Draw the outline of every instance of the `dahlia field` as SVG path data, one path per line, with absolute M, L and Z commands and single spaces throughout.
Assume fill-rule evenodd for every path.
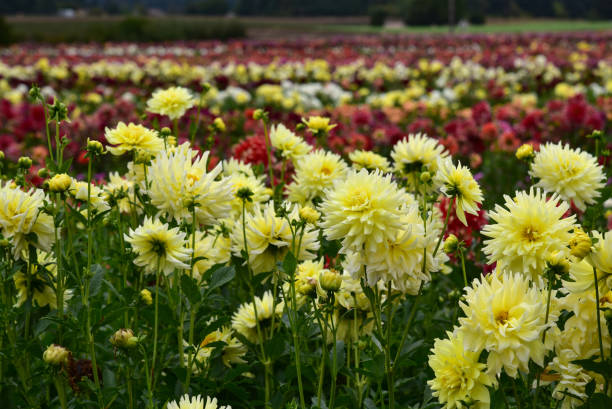
M 490 409 L 612 408 L 612 182 L 610 164 L 612 116 L 612 32 L 532 35 L 386 36 L 146 44 L 114 43 L 49 47 L 23 44 L 0 50 L 0 396 L 2 408 L 140 408 L 153 409 L 284 408 Z

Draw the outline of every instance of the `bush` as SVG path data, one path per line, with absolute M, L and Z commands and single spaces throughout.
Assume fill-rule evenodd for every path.
M 431 25 L 444 25 L 448 23 L 448 0 L 430 0 L 426 1 L 418 0 L 404 0 L 401 6 L 401 15 L 404 21 L 408 25 L 418 26 Z M 459 0 L 455 0 L 455 23 L 459 21 L 464 15 L 465 6 L 463 1 Z
M 236 20 L 230 19 L 216 20 L 200 18 L 165 18 L 149 19 L 142 17 L 128 17 L 120 20 L 98 19 L 74 19 L 67 24 L 64 19 L 54 19 L 42 22 L 25 21 L 8 25 L 16 31 L 10 41 L 26 41 L 46 43 L 81 42 L 128 41 L 172 41 L 241 38 L 247 34 L 244 25 Z M 3 33 L 7 31 L 0 29 Z
M 11 26 L 10 26 L 2 16 L 0 16 L 0 45 L 5 45 L 10 43 L 13 39 L 13 35 Z
M 470 15 L 468 20 L 470 24 L 475 25 L 482 25 L 486 24 L 486 17 L 484 13 L 474 13 Z
M 389 14 L 387 8 L 380 6 L 374 6 L 369 11 L 370 25 L 372 26 L 379 27 L 383 26 Z
M 226 14 L 229 10 L 228 4 L 226 0 L 204 0 L 200 1 L 195 1 L 188 4 L 186 8 L 187 13 L 192 14 L 215 15 L 222 15 Z

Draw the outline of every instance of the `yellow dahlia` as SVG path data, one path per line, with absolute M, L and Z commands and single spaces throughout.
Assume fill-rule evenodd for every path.
M 307 144 L 304 140 L 296 135 L 282 124 L 280 124 L 271 127 L 269 136 L 271 145 L 278 151 L 284 159 L 288 159 L 294 162 L 298 159 L 312 150 L 311 146 Z
M 324 267 L 322 258 L 320 261 L 307 260 L 299 264 L 296 270 L 294 278 L 295 282 L 296 299 L 298 307 L 303 305 L 308 299 L 307 297 L 316 297 L 319 281 L 319 275 L 327 270 Z M 283 287 L 286 299 L 286 301 L 290 299 L 290 283 L 286 282 Z
M 202 341 L 197 349 L 197 352 L 195 358 L 201 366 L 206 366 L 215 348 L 207 345 L 217 342 L 222 342 L 225 344 L 222 348 L 222 361 L 225 366 L 229 367 L 233 364 L 238 364 L 247 362 L 243 358 L 247 351 L 247 347 L 241 343 L 238 339 L 233 336 L 232 328 L 224 326 L 208 334 Z M 200 373 L 196 366 L 194 373 Z
M 48 305 L 52 309 L 57 309 L 57 297 L 55 280 L 57 272 L 55 259 L 51 255 L 44 253 L 38 253 L 37 257 L 39 265 L 35 266 L 30 277 L 30 288 L 33 304 L 43 307 Z M 16 306 L 21 306 L 28 298 L 28 277 L 23 271 L 19 271 L 12 277 L 17 291 L 17 299 Z M 65 305 L 67 301 L 72 295 L 72 290 L 64 290 L 63 300 Z
M 467 287 L 465 301 L 459 303 L 466 316 L 459 319 L 466 349 L 478 353 L 484 349 L 489 352 L 487 363 L 489 373 L 499 375 L 503 368 L 509 376 L 516 378 L 518 369 L 528 373 L 528 364 L 530 359 L 542 367 L 546 349 L 542 341 L 542 335 L 546 328 L 555 322 L 554 317 L 549 315 L 548 325 L 545 322 L 547 293 L 530 284 L 530 280 L 520 274 L 492 274 L 490 278 L 475 279 L 472 287 Z
M 483 235 L 489 237 L 485 242 L 483 250 L 491 264 L 496 261 L 500 268 L 523 273 L 535 278 L 545 271 L 546 261 L 549 254 L 554 252 L 569 253 L 567 246 L 571 237 L 571 232 L 574 226 L 576 216 L 562 217 L 569 208 L 568 203 L 562 202 L 556 194 L 547 199 L 545 193 L 538 189 L 531 189 L 528 193 L 523 191 L 517 192 L 514 199 L 505 195 L 505 208 L 497 204 L 494 211 L 489 212 L 489 217 L 497 223 L 486 225 L 482 231 Z
M 390 166 L 388 160 L 384 157 L 371 151 L 360 150 L 356 150 L 349 154 L 349 158 L 353 164 L 353 165 L 357 170 L 364 168 L 371 171 L 379 170 L 383 172 L 387 172 L 390 170 Z
M 342 251 L 351 250 L 359 251 L 365 246 L 366 251 L 374 251 L 375 245 L 396 239 L 397 229 L 402 227 L 401 217 L 404 194 L 392 180 L 390 175 L 383 176 L 381 172 L 369 173 L 364 169 L 358 172 L 350 171 L 346 179 L 335 182 L 333 187 L 326 191 L 326 197 L 319 208 L 324 216 L 320 224 L 328 240 L 335 240 L 342 239 Z
M 317 116 L 312 116 L 307 119 L 303 118 L 302 117 L 302 121 L 309 130 L 314 134 L 327 133 L 337 126 L 336 124 L 330 124 L 330 118 Z
M 266 291 L 262 298 L 255 296 L 255 305 L 251 302 L 242 304 L 232 317 L 232 328 L 238 333 L 242 335 L 248 340 L 253 343 L 258 343 L 257 326 L 259 320 L 260 328 L 263 332 L 271 323 L 272 315 L 276 316 L 275 324 L 280 324 L 280 318 L 283 312 L 284 304 L 279 301 L 274 307 L 274 301 L 271 291 Z M 256 319 L 255 306 L 257 311 L 257 317 Z
M 212 171 L 207 172 L 206 165 L 209 152 L 204 152 L 202 156 L 197 156 L 197 152 L 191 149 L 188 143 L 184 143 L 173 152 L 164 151 L 155 158 L 148 169 L 148 180 L 150 184 L 148 192 L 152 203 L 160 212 L 177 221 L 184 220 L 191 222 L 192 212 L 189 205 L 196 202 L 195 215 L 198 223 L 207 225 L 216 224 L 218 220 L 226 216 L 231 209 L 232 193 L 232 187 L 228 178 L 216 179 L 222 171 L 222 167 L 219 163 Z
M 571 362 L 580 359 L 572 349 L 564 349 L 556 356 L 548 367 L 546 372 L 550 371 L 558 382 L 553 390 L 552 397 L 557 400 L 562 400 L 561 409 L 572 409 L 583 405 L 585 401 L 588 397 L 586 393 L 586 385 L 592 380 L 591 376 L 580 366 Z
M 86 181 L 77 181 L 76 179 L 72 179 L 72 183 L 69 189 L 69 193 L 77 200 L 83 203 L 82 209 L 86 209 L 86 204 L 89 200 L 94 211 L 101 212 L 108 211 L 110 207 L 105 199 L 105 194 L 103 190 L 92 183 L 90 187 Z
M 164 90 L 159 90 L 153 93 L 152 97 L 147 102 L 147 109 L 149 112 L 167 116 L 173 120 L 177 119 L 183 116 L 185 112 L 196 104 L 196 100 L 193 96 L 190 90 L 182 87 L 171 87 Z
M 128 213 L 132 210 L 132 206 L 130 202 L 134 196 L 134 183 L 121 176 L 116 172 L 111 172 L 109 175 L 109 182 L 104 187 L 104 193 L 103 197 L 105 201 L 117 207 L 121 213 Z
M 231 255 L 231 240 L 222 234 L 212 235 L 207 235 L 203 232 L 197 230 L 195 240 L 195 244 L 194 259 L 200 259 L 194 263 L 193 270 L 193 277 L 200 281 L 203 274 L 216 264 L 223 264 L 229 262 Z M 191 248 L 192 241 L 192 237 L 188 236 L 186 239 L 188 249 Z
M 469 169 L 459 164 L 453 167 L 452 160 L 448 159 L 446 160 L 441 160 L 438 165 L 438 170 L 434 178 L 434 184 L 439 185 L 442 193 L 449 198 L 454 198 L 457 218 L 467 227 L 467 222 L 465 216 L 465 212 L 474 215 L 478 214 L 479 207 L 478 205 L 482 203 L 483 197 L 481 190 L 478 184 L 474 179 Z
M 164 145 L 163 140 L 158 136 L 156 131 L 147 128 L 141 125 L 130 123 L 127 125 L 120 121 L 115 129 L 105 128 L 105 137 L 108 143 L 116 146 L 108 146 L 107 149 L 114 155 L 121 155 L 129 151 L 136 150 L 153 156 L 163 149 Z
M 317 150 L 301 157 L 296 164 L 295 173 L 293 177 L 293 182 L 287 187 L 289 200 L 303 205 L 309 203 L 316 198 L 322 198 L 325 189 L 332 186 L 335 180 L 344 178 L 347 171 L 347 166 L 340 156 L 331 152 Z
M 137 265 L 144 268 L 146 272 L 155 273 L 158 269 L 168 275 L 176 268 L 181 269 L 189 269 L 192 250 L 185 247 L 185 240 L 186 234 L 180 231 L 178 227 L 172 228 L 158 220 L 145 217 L 143 224 L 135 229 L 130 229 L 130 233 L 125 235 L 125 240 L 131 244 L 133 251 L 138 255 L 133 262 Z
M 242 211 L 243 202 L 241 198 L 239 198 L 237 194 L 240 189 L 244 188 L 248 188 L 253 194 L 250 201 L 245 202 L 246 208 L 248 211 L 252 211 L 253 207 L 257 204 L 261 204 L 269 200 L 270 197 L 268 193 L 267 189 L 262 180 L 252 176 L 248 176 L 242 173 L 235 173 L 229 176 L 229 183 L 231 184 L 234 197 L 231 203 L 233 215 L 241 215 Z
M 488 409 L 490 405 L 490 396 L 487 387 L 495 384 L 495 379 L 486 373 L 486 365 L 478 361 L 480 353 L 464 349 L 464 334 L 459 331 L 455 333 L 447 332 L 448 339 L 436 339 L 429 358 L 429 366 L 434 372 L 434 379 L 427 382 L 433 391 L 432 395 L 436 396 L 445 409 L 465 408 Z
M 549 192 L 555 192 L 567 202 L 571 201 L 580 209 L 584 211 L 587 205 L 595 203 L 595 199 L 601 195 L 600 189 L 604 187 L 605 178 L 602 167 L 597 162 L 596 158 L 589 153 L 578 149 L 571 149 L 569 145 L 548 143 L 540 146 L 540 150 L 536 153 L 530 169 L 530 175 L 538 180 L 536 185 Z
M 602 235 L 601 233 L 594 231 L 593 236 L 597 241 L 594 245 L 590 254 L 586 256 L 586 260 L 602 274 L 608 276 L 612 276 L 612 231 L 609 231 Z
M 249 264 L 255 274 L 272 271 L 276 268 L 276 263 L 283 260 L 293 243 L 293 236 L 287 219 L 277 216 L 273 202 L 261 207 L 256 205 L 253 212 L 245 214 L 245 226 Z M 299 253 L 296 257 L 300 260 L 314 259 L 319 246 L 318 233 L 315 229 L 306 227 L 303 235 Z M 242 220 L 238 220 L 232 232 L 232 252 L 239 257 L 245 248 Z M 294 208 L 288 216 L 289 220 L 299 220 L 298 210 Z M 300 240 L 296 237 L 295 244 Z
M 33 188 L 27 191 L 22 190 L 9 181 L 0 186 L 0 234 L 11 242 L 14 257 L 27 259 L 27 250 L 30 245 L 47 252 L 51 250 L 54 238 L 53 218 L 42 211 L 45 202 L 50 200 L 42 190 Z
M 255 173 L 251 165 L 243 162 L 233 158 L 228 159 L 222 162 L 223 171 L 223 175 L 228 176 L 238 173 L 251 177 L 256 177 Z
M 441 265 L 449 258 L 442 252 L 438 252 L 434 260 L 432 256 L 441 229 L 437 229 L 429 222 L 426 233 L 417 203 L 405 208 L 400 218 L 401 228 L 397 229 L 393 238 L 374 244 L 372 248 L 364 252 L 363 264 L 366 266 L 368 283 L 372 286 L 380 280 L 384 282 L 392 281 L 395 290 L 414 295 L 418 292 L 422 282 L 429 282 L 431 278 L 430 273 L 441 270 Z M 355 277 L 359 277 L 363 271 L 363 266 L 356 271 L 348 271 Z M 423 272 L 423 260 L 424 252 L 426 256 L 425 269 Z
M 436 172 L 438 167 L 437 163 L 438 159 L 443 158 L 449 155 L 441 144 L 436 140 L 420 133 L 417 134 L 409 134 L 408 137 L 396 143 L 391 154 L 394 164 L 395 171 L 404 176 L 409 176 L 420 173 L 423 168 L 432 174 Z M 412 183 L 411 177 L 407 182 Z
M 190 397 L 190 396 L 186 394 L 181 397 L 178 403 L 175 401 L 169 402 L 166 407 L 166 409 L 231 409 L 231 406 L 218 406 L 216 398 L 209 398 L 211 397 L 202 398 L 200 394 L 194 397 Z

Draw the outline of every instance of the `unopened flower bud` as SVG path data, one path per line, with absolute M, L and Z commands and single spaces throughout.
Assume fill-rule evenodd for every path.
M 5 155 L 3 151 L 1 149 L 0 152 L 0 160 L 3 160 L 5 157 Z
M 448 254 L 453 253 L 458 250 L 459 241 L 457 237 L 453 234 L 449 234 L 445 241 L 444 242 L 444 251 Z
M 43 360 L 47 363 L 53 365 L 60 365 L 66 363 L 70 354 L 68 350 L 60 345 L 52 344 L 44 351 L 43 356 Z
M 318 221 L 320 217 L 320 213 L 311 207 L 310 206 L 307 206 L 300 208 L 299 213 L 300 218 L 307 222 L 307 223 L 314 224 Z
M 45 178 L 49 176 L 49 172 L 47 168 L 40 168 L 37 173 L 39 177 L 44 178 Z
M 529 144 L 523 144 L 517 149 L 516 154 L 515 153 L 517 159 L 522 160 L 528 160 L 533 158 L 534 157 L 534 153 L 533 146 Z
M 573 234 L 569 242 L 570 254 L 581 260 L 590 252 L 592 243 L 591 238 L 581 229 L 576 229 Z
M 131 348 L 136 346 L 138 342 L 138 338 L 134 336 L 132 329 L 121 329 L 116 331 L 110 339 L 111 345 L 112 343 L 115 347 L 126 348 Z
M 218 117 L 214 119 L 213 123 L 213 127 L 214 127 L 216 131 L 221 132 L 225 132 L 226 130 L 226 126 L 222 118 Z
M 335 292 L 339 290 L 341 286 L 342 282 L 342 277 L 337 271 L 333 270 L 325 270 L 319 274 L 319 282 L 321 287 L 324 291 L 331 292 Z
M 428 183 L 431 179 L 431 175 L 429 172 L 425 171 L 420 174 L 420 181 L 424 183 Z
M 256 109 L 253 113 L 253 119 L 256 120 L 260 120 L 265 118 L 265 111 L 264 111 L 261 109 Z
M 140 299 L 147 305 L 151 305 L 153 301 L 152 298 L 151 292 L 147 289 L 143 289 L 140 293 Z
M 32 165 L 32 161 L 31 158 L 27 157 L 20 157 L 18 161 L 18 166 L 23 169 L 25 170 L 29 169 Z
M 5 248 L 9 247 L 10 245 L 9 239 L 3 238 L 1 239 L 0 240 L 0 247 Z
M 208 93 L 208 92 L 211 88 L 211 84 L 207 82 L 206 82 L 202 84 L 202 93 L 204 94 Z
M 171 129 L 167 127 L 163 127 L 160 131 L 160 136 L 163 138 L 165 138 L 171 135 L 172 133 Z
M 72 182 L 72 178 L 68 175 L 64 173 L 60 174 L 57 174 L 49 180 L 49 190 L 54 193 L 64 192 L 70 187 Z
M 87 151 L 94 154 L 99 155 L 100 155 L 104 153 L 104 149 L 103 145 L 99 141 L 91 140 L 88 139 L 87 144 Z

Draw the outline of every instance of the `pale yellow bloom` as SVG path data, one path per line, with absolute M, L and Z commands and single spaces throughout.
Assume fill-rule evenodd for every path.
M 196 101 L 190 90 L 182 87 L 171 87 L 164 90 L 159 90 L 153 93 L 152 97 L 147 102 L 147 110 L 150 112 L 167 116 L 173 120 L 177 119 L 183 116 L 187 110 L 195 105 Z
M 483 349 L 488 351 L 487 365 L 489 374 L 500 375 L 502 368 L 510 377 L 517 378 L 518 370 L 528 373 L 528 364 L 530 359 L 542 367 L 546 348 L 542 341 L 542 334 L 547 327 L 553 325 L 556 317 L 549 314 L 548 324 L 545 323 L 547 298 L 546 292 L 530 284 L 530 280 L 520 274 L 492 274 L 490 278 L 475 279 L 472 287 L 467 287 L 465 300 L 459 304 L 466 316 L 459 319 L 461 325 L 460 330 L 463 334 L 466 350 L 480 353 Z
M 233 314 L 232 321 L 232 328 L 251 342 L 255 343 L 259 343 L 257 332 L 257 323 L 259 320 L 260 326 L 270 325 L 272 316 L 276 316 L 275 325 L 280 324 L 280 318 L 283 312 L 284 306 L 283 302 L 278 302 L 274 306 L 274 300 L 271 291 L 266 291 L 262 298 L 255 296 L 255 305 L 251 302 L 242 304 L 237 311 Z M 256 317 L 255 308 L 257 311 L 257 319 Z
M 271 144 L 281 155 L 284 159 L 288 159 L 294 162 L 304 155 L 308 153 L 312 150 L 311 146 L 307 144 L 304 140 L 296 135 L 282 124 L 280 124 L 271 127 L 269 136 Z
M 125 240 L 131 244 L 133 250 L 137 255 L 133 262 L 137 265 L 144 268 L 146 272 L 155 273 L 158 269 L 168 275 L 176 268 L 181 269 L 190 269 L 189 263 L 191 258 L 192 250 L 185 247 L 185 240 L 186 234 L 180 231 L 178 227 L 171 228 L 157 219 L 154 220 L 146 217 L 143 224 L 135 229 L 130 229 L 130 233 L 125 235 Z
M 438 170 L 434 178 L 434 183 L 440 185 L 440 189 L 444 195 L 450 198 L 455 204 L 457 217 L 463 224 L 467 226 L 465 212 L 474 215 L 478 215 L 479 205 L 482 203 L 483 197 L 481 190 L 478 184 L 474 179 L 469 169 L 459 164 L 454 167 L 450 159 L 445 160 L 440 160 L 438 164 Z
M 369 251 L 374 249 L 377 244 L 396 239 L 397 229 L 402 227 L 401 217 L 404 194 L 392 180 L 390 175 L 383 176 L 380 172 L 369 173 L 364 169 L 358 172 L 350 171 L 346 179 L 335 182 L 333 188 L 329 189 L 325 198 L 320 207 L 321 213 L 325 216 L 320 224 L 328 240 L 342 240 L 342 251 L 351 250 L 360 251 L 364 248 Z
M 209 152 L 204 152 L 201 156 L 197 156 L 197 152 L 191 149 L 188 143 L 184 143 L 172 152 L 166 151 L 161 152 L 152 162 L 148 170 L 148 179 L 150 186 L 148 191 L 152 204 L 162 213 L 176 220 L 185 220 L 191 223 L 192 215 L 191 203 L 196 203 L 195 214 L 198 223 L 208 225 L 217 224 L 218 220 L 227 216 L 231 207 L 232 195 L 232 186 L 228 178 L 217 179 L 223 167 L 219 164 L 208 173 L 206 165 Z
M 438 159 L 447 157 L 448 153 L 438 141 L 425 135 L 426 134 L 412 134 L 400 141 L 396 143 L 391 154 L 394 164 L 395 171 L 404 176 L 410 176 L 421 171 L 423 168 L 432 173 L 436 173 L 438 166 Z M 408 177 L 408 182 L 412 184 L 411 177 Z
M 571 201 L 580 209 L 584 211 L 589 204 L 593 204 L 601 194 L 600 190 L 604 187 L 605 177 L 602 166 L 598 164 L 596 158 L 588 152 L 577 149 L 572 149 L 567 145 L 549 143 L 540 146 L 540 150 L 536 154 L 530 170 L 530 175 L 538 180 L 536 185 L 549 192 L 556 192 L 567 202 Z
M 494 377 L 486 373 L 486 365 L 478 361 L 480 353 L 464 349 L 464 334 L 460 331 L 455 333 L 447 332 L 447 339 L 436 339 L 429 358 L 429 365 L 434 372 L 434 379 L 427 381 L 433 391 L 432 395 L 436 396 L 445 409 L 465 408 L 488 409 L 490 405 L 490 397 L 487 387 L 496 384 Z
M 111 129 L 107 127 L 105 130 L 105 137 L 108 143 L 115 146 L 110 146 L 106 148 L 114 155 L 120 155 L 133 150 L 141 151 L 147 154 L 154 155 L 163 149 L 163 140 L 158 136 L 156 131 L 151 130 L 141 125 L 130 123 L 127 125 L 120 121 L 115 129 Z
M 192 397 L 186 394 L 180 398 L 179 402 L 173 401 L 168 403 L 166 409 L 231 409 L 231 406 L 218 406 L 216 398 L 212 398 L 208 397 L 203 398 L 199 395 Z
M 574 227 L 575 216 L 563 217 L 569 206 L 555 195 L 547 199 L 545 193 L 538 189 L 532 189 L 528 192 L 517 192 L 515 198 L 505 197 L 505 208 L 497 204 L 494 211 L 489 212 L 489 218 L 497 223 L 485 225 L 481 233 L 488 238 L 483 249 L 490 263 L 496 261 L 500 268 L 522 273 L 534 279 L 545 271 L 547 258 L 552 252 L 569 253 L 567 246 L 571 237 L 571 232 Z
M 293 182 L 287 187 L 289 200 L 303 205 L 309 203 L 316 198 L 322 198 L 324 195 L 324 190 L 332 186 L 335 180 L 342 179 L 346 175 L 347 167 L 345 163 L 340 156 L 328 151 L 317 150 L 301 157 L 296 164 L 295 173 L 293 177 Z
M 24 192 L 10 181 L 0 184 L 0 232 L 3 237 L 11 242 L 14 257 L 27 259 L 28 246 L 32 246 L 45 251 L 50 251 L 54 240 L 54 230 L 52 217 L 42 211 L 45 202 L 51 202 L 42 190 L 33 188 Z
M 388 161 L 385 157 L 370 151 L 361 150 L 357 150 L 349 153 L 349 158 L 353 164 L 356 169 L 360 169 L 364 168 L 370 171 L 379 170 L 383 172 L 387 172 L 391 169 Z

